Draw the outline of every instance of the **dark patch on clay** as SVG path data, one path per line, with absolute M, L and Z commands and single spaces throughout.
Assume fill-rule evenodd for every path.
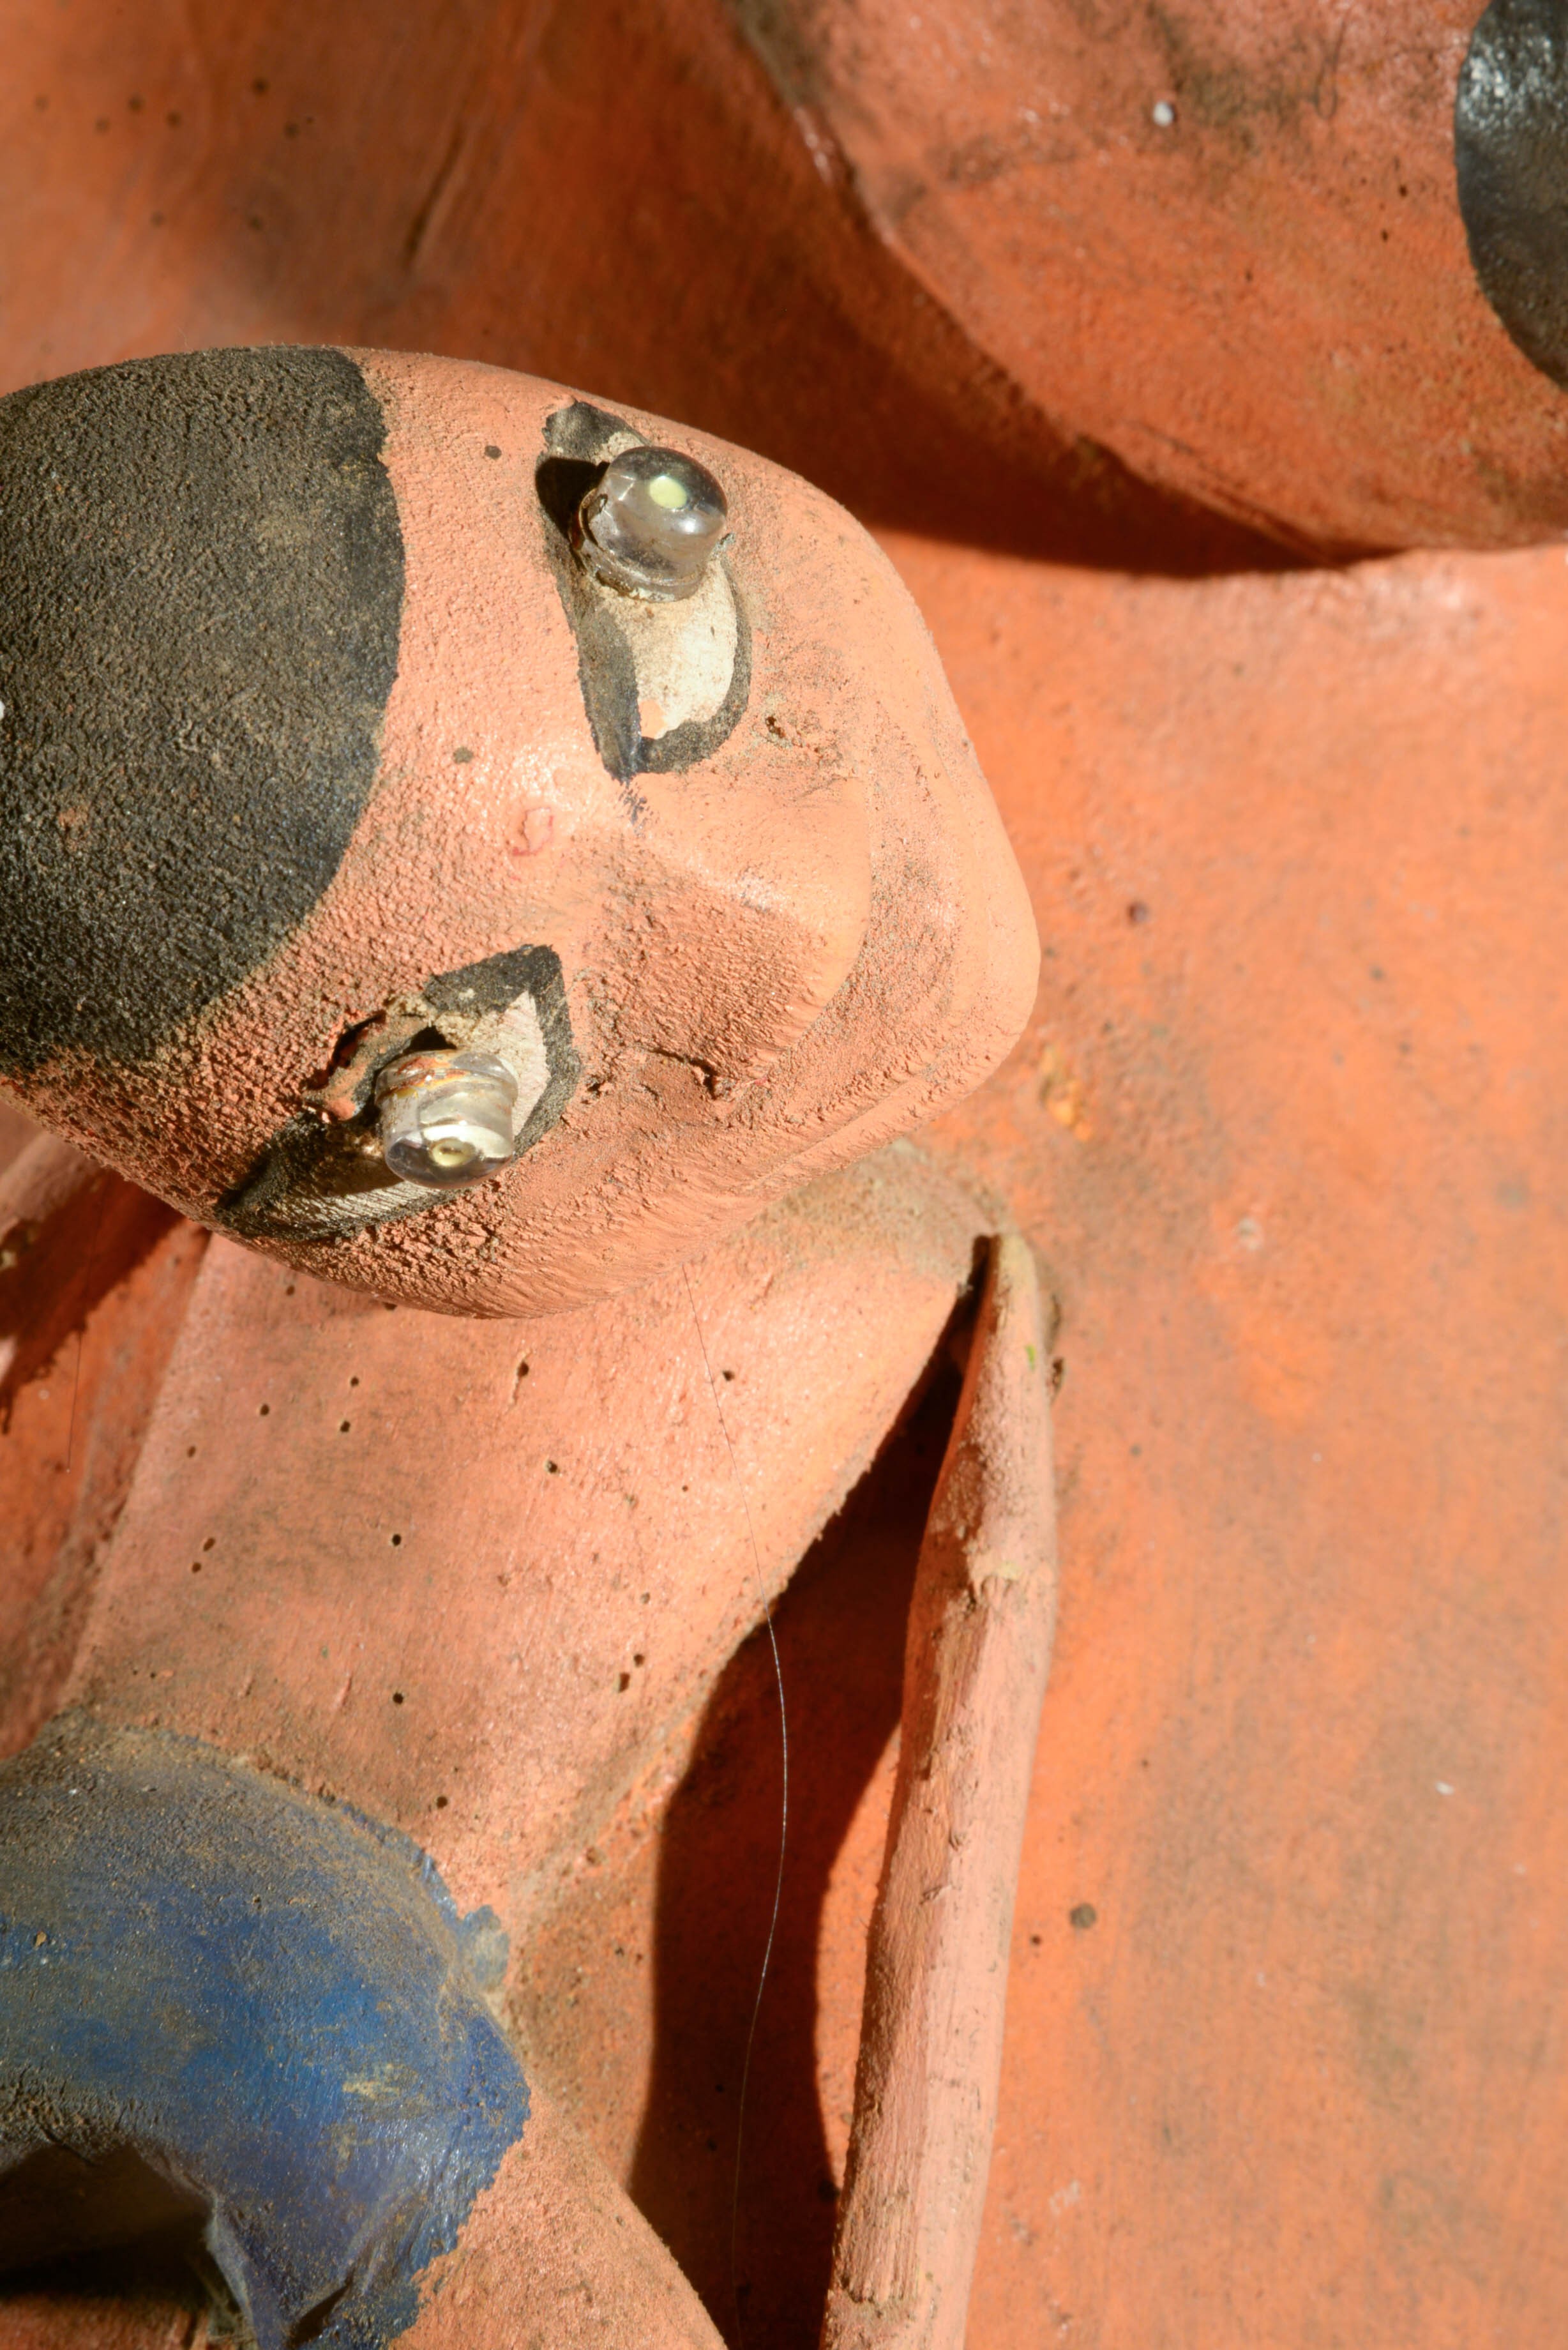
M 441 1013 L 503 1012 L 524 993 L 534 999 L 549 1068 L 545 1088 L 515 1139 L 514 1163 L 557 1123 L 580 1080 L 581 1064 L 574 1045 L 563 972 L 558 954 L 547 947 L 522 947 L 426 980 L 419 993 L 419 1010 L 379 1025 L 379 1046 L 366 1057 L 352 1095 L 356 1115 L 327 1121 L 309 1109 L 294 1116 L 272 1139 L 256 1167 L 218 1208 L 217 1223 L 244 1239 L 349 1237 L 354 1232 L 434 1210 L 451 1196 L 393 1179 L 376 1148 L 375 1077 L 384 1065 L 405 1051 L 443 1048 L 460 1040 L 441 1028 Z
M 822 106 L 826 94 L 823 63 L 826 44 L 819 9 L 809 0 L 731 0 L 732 10 L 742 35 L 759 58 L 784 105 L 792 110 Z
M 549 1072 L 545 1091 L 516 1139 L 513 1158 L 519 1157 L 557 1123 L 580 1080 L 581 1066 L 573 1040 L 562 967 L 557 953 L 545 947 L 524 947 L 428 980 L 421 992 L 440 1023 L 441 1013 L 503 1012 L 524 993 L 532 997 L 539 1017 Z
M 751 636 L 743 603 L 728 580 L 737 628 L 732 681 L 722 705 L 709 718 L 685 723 L 651 740 L 640 733 L 639 690 L 631 648 L 616 615 L 617 597 L 590 580 L 572 550 L 569 535 L 577 506 L 604 473 L 607 452 L 617 437 L 634 431 L 625 421 L 580 400 L 553 413 L 545 427 L 546 453 L 535 468 L 535 485 L 545 520 L 545 545 L 577 645 L 581 691 L 595 743 L 607 770 L 625 786 L 634 815 L 642 807 L 631 784 L 639 773 L 682 773 L 712 756 L 734 731 L 746 708 L 751 686 Z
M 526 2123 L 528 2093 L 515 2058 L 481 1996 L 469 1950 L 494 1957 L 499 1928 L 489 1910 L 462 1921 L 431 1860 L 398 1833 L 265 1778 L 192 1740 L 99 1726 L 78 1716 L 63 1718 L 0 1772 L 0 2271 L 11 2272 L 69 2247 L 72 2228 L 99 2244 L 202 2210 L 206 2247 L 263 2350 L 315 2339 L 337 2350 L 375 2350 L 404 2331 L 418 2311 L 420 2274 L 456 2243 L 468 2213 Z M 67 2171 L 78 2191 L 47 2197 Z
M 130 362 L 31 388 L 0 401 L 0 1068 L 22 1075 L 74 1048 L 120 1064 L 145 1063 L 199 1014 L 265 963 L 315 905 L 334 876 L 375 782 L 380 725 L 397 667 L 405 565 L 395 495 L 381 461 L 385 421 L 358 367 L 336 349 L 222 350 Z
M 1459 80 L 1455 111 L 1455 149 L 1459 197 L 1472 263 L 1480 286 L 1511 338 L 1533 365 L 1560 386 L 1568 387 L 1568 13 L 1561 0 L 1493 0 L 1478 23 Z

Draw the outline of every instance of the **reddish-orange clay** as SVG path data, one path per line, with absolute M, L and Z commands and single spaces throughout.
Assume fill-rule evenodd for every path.
M 369 391 L 403 571 L 395 668 L 363 812 L 326 888 L 272 948 L 139 1053 L 53 1031 L 13 1072 L 21 1101 L 193 1217 L 218 1218 L 332 1279 L 462 1312 L 522 1313 L 581 1300 L 659 1268 L 814 1170 L 838 1162 L 961 1095 L 1003 1055 L 1027 1016 L 1038 957 L 1022 882 L 917 612 L 867 534 L 814 491 L 742 452 L 683 435 L 728 495 L 730 538 L 700 598 L 650 606 L 586 581 L 549 510 L 551 466 L 570 478 L 625 443 L 666 444 L 680 428 L 600 411 L 565 390 L 478 366 L 364 353 L 336 360 Z M 429 980 L 544 951 L 564 972 L 545 1097 L 556 1118 L 493 1184 L 445 1201 L 364 1176 L 355 1152 L 322 1161 L 302 1123 L 352 1120 L 352 1080 L 441 1022 L 498 1008 L 453 978 L 438 1003 Z M 84 776 L 55 816 L 84 867 L 117 849 L 116 813 Z M 178 415 L 205 394 L 149 370 L 123 396 Z M 225 695 L 286 693 L 264 669 L 224 674 Z M 148 992 L 152 945 L 101 985 Z M 231 754 L 220 747 L 189 764 L 200 792 Z M 123 620 L 107 607 L 97 618 L 96 659 Z M 214 534 L 221 541 L 233 483 L 216 478 Z M 623 668 L 633 741 L 615 741 Z M 133 482 L 123 529 L 150 532 Z M 215 883 L 208 920 L 230 920 L 230 890 Z M 277 848 L 258 831 L 247 880 Z M 315 651 L 306 635 L 284 658 L 306 671 Z M 522 997 L 552 1016 L 532 976 Z M 14 723 L 28 724 L 25 668 Z M 102 920 L 127 919 L 105 891 Z
M 1 146 L 0 1055 L 0 2350 L 1560 2350 L 1568 2111 L 1563 1519 L 1565 840 L 1568 45 L 1555 2 L 1169 0 L 498 0 L 93 8 L 13 9 Z M 606 535 L 623 493 L 649 566 Z

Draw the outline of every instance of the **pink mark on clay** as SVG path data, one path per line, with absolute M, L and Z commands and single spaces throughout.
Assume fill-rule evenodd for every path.
M 554 837 L 554 813 L 550 808 L 535 805 L 523 811 L 518 827 L 519 838 L 512 845 L 511 853 L 519 856 L 537 854 L 550 845 Z

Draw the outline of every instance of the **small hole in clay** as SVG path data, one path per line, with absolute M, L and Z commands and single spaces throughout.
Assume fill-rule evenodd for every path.
M 403 1693 L 400 1691 L 393 1691 L 391 1700 L 395 1705 L 401 1705 L 405 1702 Z
M 339 1424 L 339 1433 L 345 1433 L 349 1432 L 351 1425 L 349 1419 L 344 1419 Z
M 623 1693 L 630 1687 L 630 1674 L 623 1671 L 618 1678 L 618 1693 Z
M 443 1809 L 448 1807 L 449 1799 L 444 1795 L 438 1795 L 435 1801 L 435 1808 Z
M 403 1538 L 400 1533 L 394 1533 L 389 1536 L 390 1546 L 397 1547 L 401 1545 Z
M 258 1416 L 265 1417 L 270 1415 L 270 1404 L 264 1403 L 259 1408 Z

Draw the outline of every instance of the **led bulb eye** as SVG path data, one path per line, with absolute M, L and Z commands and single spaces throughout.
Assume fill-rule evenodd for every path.
M 432 1167 L 447 1175 L 472 1165 L 480 1153 L 479 1146 L 471 1139 L 448 1137 L 427 1142 L 427 1155 Z
M 447 1191 L 463 1190 L 494 1173 L 511 1160 L 514 1152 L 513 1111 L 519 1093 L 516 1078 L 496 1055 L 475 1052 L 433 1051 L 404 1055 L 379 1072 L 376 1088 L 382 1155 L 392 1174 L 428 1189 Z
M 719 484 L 700 463 L 676 451 L 638 446 L 611 460 L 599 482 L 585 495 L 574 526 L 573 541 L 587 568 L 604 584 L 648 600 L 680 600 L 697 591 L 712 556 L 727 536 L 727 500 Z

